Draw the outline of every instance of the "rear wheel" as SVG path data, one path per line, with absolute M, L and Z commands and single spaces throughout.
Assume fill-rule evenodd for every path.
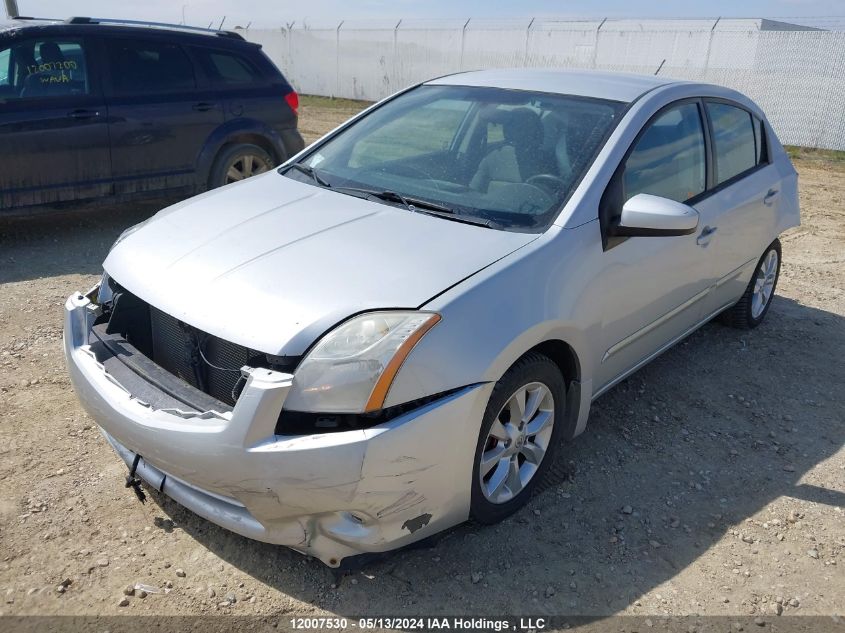
M 735 305 L 724 312 L 720 317 L 725 324 L 741 329 L 751 329 L 756 327 L 762 322 L 766 315 L 773 299 L 779 275 L 781 259 L 781 246 L 779 240 L 775 240 L 766 250 L 758 262 L 755 272 L 743 295 Z
M 565 388 L 564 378 L 556 364 L 547 357 L 538 353 L 530 353 L 517 362 L 499 381 L 493 391 L 485 413 L 476 450 L 472 484 L 471 515 L 478 522 L 487 524 L 499 521 L 516 511 L 529 500 L 532 492 L 543 479 L 554 457 L 563 427 Z
M 214 188 L 242 180 L 268 171 L 273 168 L 275 162 L 268 152 L 256 145 L 250 144 L 237 144 L 224 149 L 214 163 L 209 181 L 209 188 Z

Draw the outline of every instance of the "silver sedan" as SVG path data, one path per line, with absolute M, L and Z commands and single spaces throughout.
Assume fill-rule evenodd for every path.
M 346 557 L 401 547 L 471 518 L 484 524 L 498 521 L 524 505 L 566 442 L 586 429 L 591 401 L 715 316 L 736 327 L 753 328 L 762 322 L 771 304 L 781 263 L 780 232 L 799 223 L 796 172 L 762 111 L 749 98 L 726 88 L 653 77 L 544 70 L 496 70 L 453 75 L 410 88 L 364 111 L 274 171 L 176 204 L 123 234 L 108 255 L 101 284 L 87 295 L 73 294 L 66 303 L 65 348 L 70 375 L 81 401 L 130 470 L 126 485 L 158 489 L 205 518 L 247 537 L 292 547 L 337 568 Z

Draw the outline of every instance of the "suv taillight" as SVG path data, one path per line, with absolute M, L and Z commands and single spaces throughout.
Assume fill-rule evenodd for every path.
M 294 91 L 290 91 L 292 92 L 287 93 L 284 98 L 288 106 L 292 109 L 295 114 L 298 114 L 299 101 L 298 94 Z

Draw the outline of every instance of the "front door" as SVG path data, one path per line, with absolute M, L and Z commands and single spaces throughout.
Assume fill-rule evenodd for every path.
M 103 98 L 86 39 L 60 36 L 40 36 L 13 40 L 0 46 L 0 210 L 99 197 L 110 194 L 112 190 L 106 105 Z
M 603 270 L 598 280 L 604 298 L 602 328 L 604 345 L 597 360 L 598 371 L 595 386 L 599 390 L 652 356 L 696 325 L 701 320 L 701 304 L 712 282 L 706 249 L 698 245 L 696 235 L 613 238 L 606 241 Z M 647 193 L 690 204 L 695 208 L 695 201 L 706 190 L 706 149 L 702 113 L 698 101 L 692 100 L 673 105 L 658 112 L 642 131 L 606 194 L 612 197 L 611 204 L 620 212 L 625 201 L 639 193 Z

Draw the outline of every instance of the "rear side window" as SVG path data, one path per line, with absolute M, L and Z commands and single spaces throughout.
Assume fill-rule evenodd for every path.
M 722 103 L 708 102 L 706 106 L 712 123 L 716 169 L 716 183 L 720 184 L 754 167 L 762 161 L 762 152 L 757 149 L 763 144 L 755 139 L 761 135 L 758 130 L 756 134 L 752 115 L 742 108 Z
M 214 83 L 219 84 L 228 84 L 232 85 L 254 83 L 261 80 L 261 74 L 252 63 L 242 56 L 236 53 L 204 49 L 194 49 L 201 62 L 203 67 Z
M 694 103 L 686 103 L 668 109 L 651 122 L 640 137 L 626 161 L 623 173 L 624 201 L 640 193 L 645 193 L 683 202 L 703 192 L 706 184 L 705 149 L 704 133 L 698 106 Z
M 87 94 L 89 89 L 86 61 L 82 41 L 62 38 L 36 38 L 22 41 L 0 49 L 0 100 L 24 98 L 45 98 Z
M 196 86 L 193 66 L 187 54 L 179 45 L 163 42 L 128 39 L 126 40 L 109 40 L 107 44 L 112 83 L 115 92 L 119 94 L 149 94 L 193 90 Z

